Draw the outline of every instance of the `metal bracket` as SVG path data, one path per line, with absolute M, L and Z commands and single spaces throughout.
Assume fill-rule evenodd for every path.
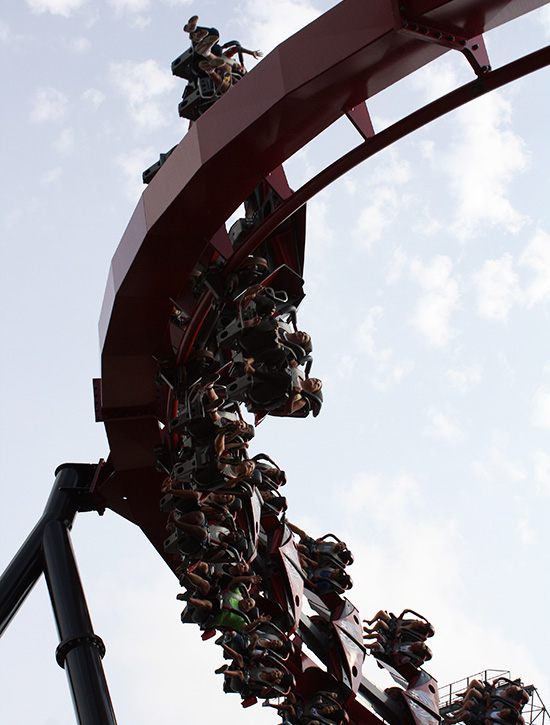
M 104 657 L 106 650 L 103 640 L 97 635 L 92 634 L 69 638 L 60 643 L 56 649 L 56 661 L 60 667 L 64 668 L 67 654 L 74 648 L 83 644 L 93 646 L 98 650 L 101 660 Z
M 482 76 L 491 70 L 490 63 L 483 36 L 479 35 L 473 38 L 468 38 L 446 30 L 442 28 L 438 28 L 421 21 L 413 21 L 406 18 L 403 13 L 403 8 L 400 8 L 401 21 L 399 30 L 403 33 L 416 38 L 462 52 L 478 76 Z
M 224 223 L 211 238 L 209 242 L 212 247 L 221 254 L 222 257 L 227 260 L 232 256 L 234 250 L 228 233 Z
M 366 140 L 375 136 L 375 132 L 366 103 L 364 102 L 352 108 L 346 110 L 346 115 L 351 122 L 363 137 Z
M 283 200 L 287 199 L 292 195 L 292 191 L 288 183 L 284 169 L 282 165 L 280 165 L 264 177 L 267 183 L 279 196 Z

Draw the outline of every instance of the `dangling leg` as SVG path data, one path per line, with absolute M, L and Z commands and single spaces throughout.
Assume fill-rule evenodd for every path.
M 177 519 L 174 512 L 171 512 L 168 518 L 168 525 L 173 525 L 185 533 L 199 541 L 204 541 L 207 537 L 207 532 L 203 525 L 204 521 L 204 514 L 201 512 L 191 512 Z
M 211 584 L 206 580 L 196 574 L 192 572 L 187 572 L 186 576 L 189 581 L 197 588 L 202 596 L 206 596 L 211 590 Z

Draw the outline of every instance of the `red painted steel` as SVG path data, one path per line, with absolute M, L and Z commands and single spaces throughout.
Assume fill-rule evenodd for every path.
M 248 254 L 280 224 L 304 204 L 343 175 L 380 151 L 431 122 L 490 91 L 495 90 L 528 74 L 550 65 L 550 46 L 546 46 L 480 78 L 456 89 L 405 117 L 359 145 L 317 174 L 280 205 L 263 224 L 253 230 L 243 246 L 232 256 L 227 265 L 228 271 L 236 268 Z M 209 300 L 201 300 L 202 305 Z
M 189 273 L 206 250 L 227 256 L 230 269 L 282 221 L 321 188 L 372 153 L 439 115 L 429 106 L 383 133 L 371 138 L 287 199 L 234 255 L 223 237 L 223 223 L 263 179 L 267 178 L 281 163 L 349 110 L 355 109 L 365 100 L 446 52 L 448 48 L 403 31 L 403 22 L 425 23 L 468 39 L 544 4 L 543 0 L 458 0 L 409 2 L 404 13 L 393 0 L 345 0 L 278 47 L 199 119 L 167 160 L 144 193 L 113 257 L 100 322 L 102 373 L 98 405 L 110 441 L 112 474 L 97 487 L 97 494 L 106 505 L 138 524 L 161 553 L 164 533 L 158 507 L 161 474 L 156 472 L 153 447 L 162 441 L 158 418 L 158 391 L 154 381 L 158 366 L 155 357 L 164 353 L 173 299 L 184 296 Z M 196 305 L 190 302 L 191 324 L 179 346 L 181 358 L 209 309 L 209 294 Z M 465 89 L 490 90 L 492 72 Z M 230 174 L 223 196 L 212 191 Z

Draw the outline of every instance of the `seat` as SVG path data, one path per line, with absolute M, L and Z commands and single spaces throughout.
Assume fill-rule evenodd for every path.
M 232 349 L 235 345 L 237 340 L 241 337 L 245 327 L 243 318 L 240 315 L 234 319 L 223 329 L 217 334 L 217 343 L 219 347 Z
M 203 70 L 199 68 L 198 63 L 201 58 L 190 47 L 171 63 L 172 74 L 189 82 L 183 93 L 183 97 L 178 107 L 179 116 L 195 122 L 214 102 L 218 96 L 213 82 Z
M 149 184 L 170 155 L 176 147 L 174 145 L 168 152 L 159 154 L 159 160 L 145 170 L 142 174 L 142 179 L 144 184 Z
M 171 63 L 172 74 L 190 82 L 196 79 L 197 76 L 192 67 L 192 63 L 195 55 L 192 47 L 190 47 Z
M 214 355 L 210 350 L 204 349 L 194 349 L 190 353 L 185 365 L 185 369 L 187 374 L 187 383 L 191 384 L 200 380 L 204 376 L 213 373 L 219 366 Z
M 213 81 L 209 78 L 198 78 L 195 84 L 191 83 L 186 87 L 184 95 L 178 106 L 178 112 L 180 117 L 185 118 L 191 121 L 195 121 L 216 101 L 218 97 Z
M 266 402 L 259 399 L 254 393 L 255 376 L 247 375 L 243 375 L 228 385 L 227 390 L 227 394 L 230 399 L 239 402 L 244 402 L 250 412 L 265 411 L 272 411 L 277 409 L 283 407 L 290 397 L 290 388 L 291 380 L 289 375 L 289 387 L 287 391 L 278 395 L 274 396 L 272 400 Z
M 178 412 L 178 415 L 170 421 L 169 427 L 170 433 L 179 434 L 186 432 L 192 435 L 207 429 L 212 429 L 214 425 L 208 416 L 205 410 L 202 396 L 198 396 L 194 398 L 188 395 L 183 405 Z

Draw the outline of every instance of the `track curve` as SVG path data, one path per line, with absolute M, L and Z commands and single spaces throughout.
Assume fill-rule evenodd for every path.
M 236 256 L 232 251 L 223 223 L 264 178 L 278 188 L 286 184 L 275 171 L 285 160 L 339 118 L 385 88 L 449 50 L 449 46 L 427 41 L 404 29 L 403 9 L 391 0 L 365 3 L 361 0 L 345 0 L 279 46 L 193 125 L 144 193 L 133 214 L 112 261 L 100 321 L 102 374 L 95 387 L 97 420 L 104 420 L 111 451 L 109 472 L 95 489 L 98 500 L 140 526 L 160 552 L 162 539 L 156 505 L 160 480 L 152 449 L 163 440 L 158 421 L 165 424 L 154 381 L 157 368 L 155 358 L 162 354 L 174 299 L 179 296 L 198 259 L 208 249 L 226 259 L 229 270 L 272 229 L 331 180 L 329 171 L 301 189 L 301 196 L 288 193 L 288 207 L 281 206 L 252 236 Z M 447 28 L 461 37 L 478 38 L 482 33 L 544 4 L 541 0 L 522 2 L 454 0 L 443 4 L 424 1 L 412 4 L 406 11 L 407 21 Z M 390 128 L 347 154 L 353 165 L 395 139 Z M 188 299 L 195 334 L 211 302 L 207 292 L 198 304 Z M 232 176 L 223 196 L 211 204 L 211 180 Z M 179 362 L 189 346 L 190 332 L 186 344 L 180 345 Z M 538 62 L 548 63 L 548 50 L 540 52 Z M 477 81 L 458 93 L 468 96 Z
M 164 550 L 166 516 L 159 512 L 160 485 L 165 474 L 158 469 L 155 447 L 170 444 L 169 424 L 179 400 L 172 387 L 159 380 L 159 362 L 172 357 L 176 368 L 183 366 L 194 344 L 212 330 L 214 293 L 207 289 L 197 298 L 189 281 L 199 261 L 215 261 L 222 277 L 227 279 L 270 234 L 289 235 L 283 225 L 288 219 L 303 236 L 306 217 L 298 212 L 315 194 L 357 164 L 408 133 L 476 97 L 550 63 L 549 47 L 494 72 L 486 65 L 481 33 L 545 3 L 541 2 L 473 2 L 454 0 L 438 4 L 418 1 L 406 10 L 391 1 L 381 3 L 346 0 L 281 45 L 195 123 L 144 192 L 112 261 L 100 323 L 102 351 L 102 378 L 96 382 L 96 414 L 105 424 L 112 452 L 95 488 L 96 500 L 139 525 L 163 557 L 174 568 Z M 463 38 L 463 50 L 479 78 L 414 113 L 375 136 L 362 102 L 456 46 L 457 37 Z M 295 192 L 288 187 L 282 163 L 346 113 L 365 140 Z M 355 649 L 346 686 L 352 694 L 346 706 L 351 722 L 380 722 L 353 699 L 360 686 L 360 646 L 357 642 L 358 611 L 346 600 L 338 600 L 331 615 L 331 626 Z M 248 235 L 241 245 L 233 247 L 224 222 L 261 185 L 277 193 L 279 202 Z M 274 257 L 301 277 L 303 270 L 303 247 L 292 238 L 275 246 Z M 212 205 L 212 181 L 229 176 L 225 194 Z M 391 722 L 402 722 L 377 692 L 379 713 Z M 186 316 L 185 330 L 175 331 L 171 321 L 174 305 Z M 414 686 L 423 689 L 431 712 L 438 712 L 427 688 L 435 693 L 429 677 Z M 418 715 L 417 723 L 437 723 L 426 711 Z M 307 624 L 301 634 L 314 652 L 316 637 L 307 642 Z M 419 24 L 432 37 L 428 41 L 418 34 Z M 447 42 L 433 40 L 442 27 Z

